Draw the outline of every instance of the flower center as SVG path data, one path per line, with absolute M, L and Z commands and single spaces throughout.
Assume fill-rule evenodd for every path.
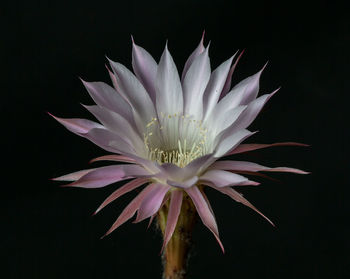
M 208 153 L 207 150 L 207 129 L 202 126 L 202 122 L 194 119 L 187 115 L 175 114 L 172 115 L 161 113 L 159 119 L 153 118 L 146 126 L 144 137 L 144 143 L 148 152 L 148 159 L 160 163 L 158 164 L 169 163 L 174 164 L 182 168 L 195 159 Z

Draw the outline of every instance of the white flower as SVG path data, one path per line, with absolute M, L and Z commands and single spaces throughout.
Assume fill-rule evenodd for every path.
M 82 82 L 97 105 L 85 107 L 98 119 L 100 123 L 84 119 L 66 119 L 54 117 L 70 131 L 88 139 L 112 154 L 97 158 L 92 161 L 108 160 L 127 163 L 80 171 L 59 177 L 54 180 L 73 181 L 68 186 L 91 188 L 99 188 L 121 180 L 132 179 L 109 196 L 96 211 L 97 212 L 120 196 L 141 186 L 146 185 L 124 210 L 106 234 L 110 233 L 133 216 L 137 212 L 136 223 L 154 216 L 165 202 L 170 199 L 169 211 L 163 247 L 169 242 L 176 225 L 184 195 L 190 196 L 203 223 L 211 230 L 222 248 L 214 215 L 207 198 L 202 190 L 202 185 L 211 187 L 250 207 L 266 218 L 231 186 L 254 185 L 259 184 L 237 173 L 251 173 L 262 171 L 278 171 L 300 173 L 307 173 L 297 169 L 287 168 L 271 168 L 248 162 L 226 160 L 218 161 L 222 157 L 274 145 L 299 145 L 295 143 L 281 143 L 269 145 L 249 144 L 240 144 L 244 140 L 255 133 L 247 129 L 265 104 L 275 92 L 257 97 L 259 89 L 259 79 L 263 69 L 239 83 L 231 89 L 231 77 L 239 58 L 231 65 L 235 55 L 211 72 L 208 48 L 203 47 L 203 39 L 187 60 L 180 79 L 176 66 L 166 46 L 158 65 L 147 51 L 133 43 L 132 54 L 132 64 L 135 75 L 118 62 L 109 61 L 113 72 L 110 73 L 114 88 L 102 82 Z

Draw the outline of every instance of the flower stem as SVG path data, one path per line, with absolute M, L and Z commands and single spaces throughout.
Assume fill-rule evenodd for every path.
M 175 230 L 171 239 L 165 249 L 162 256 L 163 268 L 163 279 L 185 279 L 188 257 L 192 242 L 192 232 L 196 219 L 196 213 L 194 205 L 189 196 L 184 194 L 181 210 Z M 169 200 L 158 213 L 158 223 L 163 235 L 165 231 L 169 206 Z

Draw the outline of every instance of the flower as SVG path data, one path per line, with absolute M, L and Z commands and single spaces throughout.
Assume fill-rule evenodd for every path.
M 305 174 L 306 172 L 297 169 L 283 167 L 271 168 L 250 162 L 226 160 L 218 161 L 221 157 L 276 145 L 303 145 L 291 142 L 272 144 L 241 144 L 245 139 L 254 134 L 247 129 L 265 104 L 276 92 L 258 97 L 260 75 L 264 68 L 257 73 L 243 80 L 231 89 L 231 78 L 240 55 L 232 66 L 234 55 L 211 72 L 208 53 L 209 47 L 204 48 L 203 38 L 186 62 L 180 79 L 175 63 L 166 46 L 158 65 L 147 51 L 133 42 L 132 47 L 132 66 L 135 74 L 119 63 L 109 60 L 112 71 L 109 72 L 114 88 L 102 82 L 82 82 L 96 105 L 84 107 L 98 119 L 99 123 L 84 119 L 72 119 L 53 117 L 70 131 L 89 140 L 112 154 L 96 158 L 91 161 L 115 161 L 124 163 L 79 171 L 58 177 L 53 180 L 72 182 L 66 186 L 89 188 L 100 188 L 119 181 L 131 179 L 128 183 L 116 190 L 101 204 L 96 213 L 122 195 L 144 185 L 143 189 L 122 212 L 105 235 L 109 234 L 129 219 L 137 212 L 136 223 L 155 216 L 165 202 L 170 202 L 163 247 L 168 243 L 173 233 L 180 213 L 182 201 L 186 194 L 190 197 L 203 223 L 214 235 L 223 250 L 214 214 L 202 187 L 208 186 L 251 208 L 270 221 L 236 190 L 231 186 L 256 185 L 260 184 L 241 175 L 243 173 L 255 174 L 260 171 L 275 171 Z

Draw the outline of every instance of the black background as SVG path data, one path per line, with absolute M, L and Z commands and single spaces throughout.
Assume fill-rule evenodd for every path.
M 273 174 L 280 182 L 261 180 L 262 186 L 241 189 L 244 195 L 276 223 L 276 229 L 252 211 L 213 191 L 208 191 L 226 251 L 224 256 L 210 233 L 199 221 L 194 232 L 195 247 L 191 256 L 188 278 L 344 278 L 349 265 L 349 207 L 348 198 L 349 149 L 348 97 L 350 93 L 348 78 L 350 37 L 348 16 L 345 7 L 323 1 L 298 3 L 291 1 L 272 4 L 262 1 L 256 3 L 248 1 L 115 1 L 68 2 L 60 1 L 13 1 L 1 8 L 2 39 L 0 44 L 2 73 L 1 78 L 2 160 L 1 215 L 1 247 L 4 278 L 161 278 L 160 253 L 161 237 L 154 227 L 146 231 L 147 222 L 135 225 L 128 222 L 104 240 L 99 240 L 134 194 L 127 195 L 92 218 L 91 214 L 116 185 L 94 190 L 62 188 L 48 178 L 89 167 L 89 159 L 106 153 L 89 142 L 70 133 L 47 115 L 46 111 L 62 117 L 90 117 L 79 103 L 92 104 L 78 78 L 109 82 L 105 55 L 131 68 L 131 33 L 137 43 L 147 49 L 158 62 L 166 41 L 179 69 L 183 67 L 187 57 L 198 44 L 203 30 L 207 31 L 205 42 L 211 41 L 210 54 L 213 69 L 239 49 L 246 49 L 233 78 L 233 84 L 258 71 L 268 59 L 269 63 L 261 78 L 261 93 L 268 93 L 282 85 L 281 91 L 273 97 L 251 127 L 260 131 L 249 142 L 267 143 L 283 141 L 297 141 L 312 144 L 309 148 L 291 147 L 275 147 L 238 157 L 273 166 L 290 166 L 312 171 L 311 175 Z

